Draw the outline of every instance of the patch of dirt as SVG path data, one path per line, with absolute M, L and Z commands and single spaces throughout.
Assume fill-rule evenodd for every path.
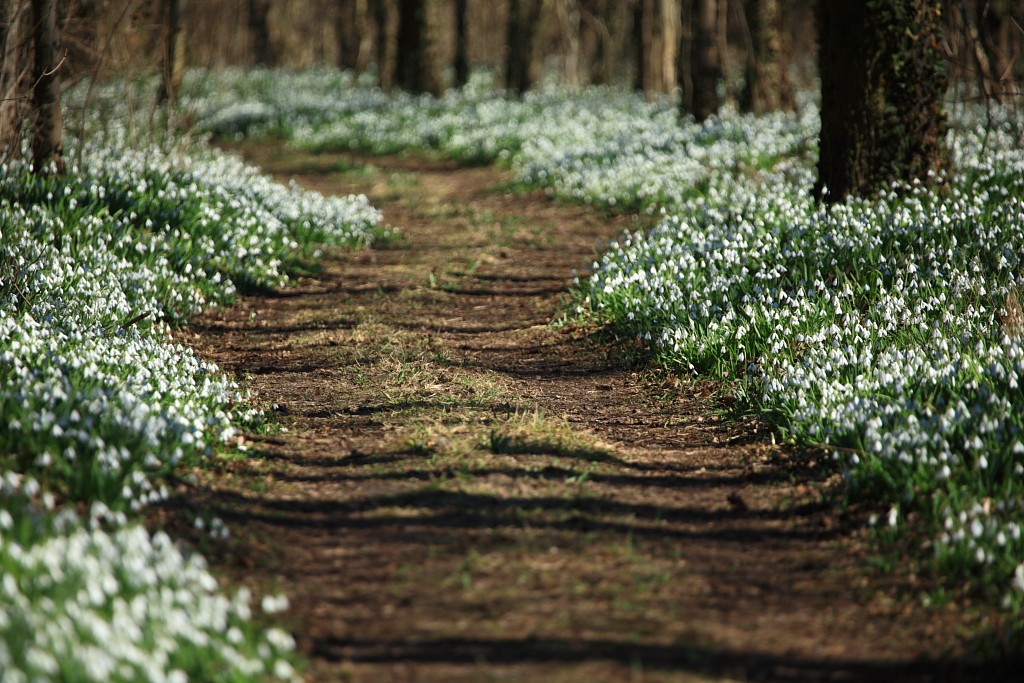
M 185 341 L 247 382 L 288 431 L 266 436 L 248 435 L 249 458 L 227 459 L 189 494 L 192 505 L 225 519 L 233 537 L 212 552 L 219 567 L 237 580 L 290 595 L 289 619 L 316 681 L 484 681 L 949 680 L 953 673 L 978 674 L 963 663 L 959 634 L 982 618 L 958 607 L 925 609 L 919 600 L 924 583 L 898 564 L 883 571 L 868 565 L 863 524 L 842 516 L 826 501 L 835 477 L 812 457 L 777 446 L 763 424 L 726 417 L 694 384 L 628 366 L 629 344 L 612 343 L 598 330 L 549 323 L 563 312 L 572 278 L 592 262 L 599 244 L 634 226 L 633 219 L 557 204 L 540 193 L 512 194 L 507 173 L 420 159 L 301 154 L 267 145 L 242 150 L 274 175 L 326 193 L 364 192 L 405 237 L 393 246 L 368 251 L 328 253 L 322 274 L 270 295 L 244 298 L 237 307 L 204 315 L 181 334 Z

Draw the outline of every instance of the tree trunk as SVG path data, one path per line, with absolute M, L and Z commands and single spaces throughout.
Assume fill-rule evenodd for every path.
M 61 106 L 60 72 L 62 60 L 59 47 L 59 34 L 56 18 L 57 0 L 32 0 L 32 13 L 34 57 L 33 80 L 33 104 L 35 119 L 32 142 L 33 170 L 37 173 L 48 173 L 55 170 L 60 175 L 66 170 L 63 155 L 63 124 Z
M 270 9 L 270 0 L 248 0 L 248 20 L 252 43 L 254 64 L 269 67 L 275 66 L 277 62 L 275 51 L 271 40 L 269 15 Z
M 988 63 L 989 73 L 993 81 L 993 93 L 998 101 L 1005 102 L 1016 90 L 1013 83 L 1012 63 L 1009 58 L 1005 36 L 1009 33 L 1010 17 L 1004 8 L 1000 8 L 990 0 L 975 0 L 974 5 L 979 41 Z
M 429 46 L 429 24 L 427 18 L 426 0 L 401 0 L 399 7 L 399 22 L 397 42 L 396 71 L 396 84 L 399 88 L 415 94 L 428 93 L 439 95 L 443 90 L 440 76 L 436 72 Z
M 564 84 L 571 89 L 576 89 L 582 84 L 583 78 L 581 72 L 581 40 L 582 18 L 577 0 L 556 0 L 555 9 L 563 40 L 562 53 Z
M 338 42 L 338 68 L 360 73 L 366 69 L 370 57 L 371 43 L 368 0 L 337 0 L 335 19 L 335 32 Z
M 470 74 L 470 68 L 468 56 L 468 0 L 455 0 L 455 41 L 454 70 L 455 85 L 460 88 L 468 83 Z
M 894 181 L 929 181 L 932 173 L 944 167 L 946 157 L 943 142 L 947 125 L 941 103 L 947 84 L 942 50 L 943 30 L 940 0 L 829 0 L 818 3 L 817 20 L 821 38 L 819 62 L 822 88 L 820 156 L 815 194 L 827 202 L 839 202 L 852 195 L 866 197 L 890 186 Z
M 681 10 L 679 0 L 660 0 L 660 30 L 661 46 L 659 55 L 661 80 L 660 88 L 663 93 L 672 94 L 678 83 L 677 65 L 679 48 L 681 41 Z
M 378 76 L 380 87 L 385 90 L 391 90 L 395 82 L 395 66 L 392 56 L 391 29 L 389 20 L 391 7 L 389 0 L 374 0 L 372 4 L 374 22 L 376 26 L 376 56 Z
M 611 85 L 614 81 L 616 53 L 609 25 L 613 23 L 613 17 L 615 13 L 615 0 L 593 0 L 581 3 L 582 15 L 582 38 L 584 60 L 589 66 L 586 73 L 587 82 L 598 85 Z
M 514 93 L 521 94 L 527 91 L 533 84 L 532 63 L 534 39 L 536 35 L 544 0 L 509 0 L 509 10 L 507 39 L 506 85 Z
M 648 56 L 649 46 L 646 39 L 645 24 L 645 0 L 634 0 L 632 32 L 632 49 L 634 58 L 633 89 L 640 92 L 645 91 L 648 74 Z
M 791 56 L 791 48 L 780 0 L 746 0 L 744 10 L 750 33 L 750 42 L 746 67 L 746 81 L 740 103 L 741 110 L 758 114 L 780 110 L 791 110 L 795 108 L 795 93 L 788 74 L 788 68 Z
M 722 76 L 721 58 L 718 39 L 718 0 L 696 0 L 694 19 L 691 60 L 692 68 L 692 93 L 691 112 L 697 121 L 703 121 L 717 112 L 721 104 L 718 94 L 718 86 Z M 822 0 L 828 3 L 832 0 Z
M 185 0 L 162 0 L 161 10 L 162 14 L 163 30 L 162 80 L 158 96 L 158 102 L 172 106 L 177 103 L 184 75 L 186 65 L 185 44 L 185 35 L 182 29 L 182 18 Z
M 337 0 L 335 25 L 338 36 L 338 68 L 357 72 L 359 68 L 359 49 L 362 38 L 362 32 L 359 25 L 359 8 L 357 0 Z
M 642 90 L 646 93 L 671 93 L 678 83 L 677 55 L 680 39 L 679 27 L 680 21 L 679 5 L 677 0 L 638 0 L 641 6 L 637 11 L 637 15 L 640 20 L 638 42 L 643 46 L 637 56 L 640 67 L 639 75 L 642 76 Z
M 20 155 L 23 127 L 30 113 L 30 74 L 32 61 L 28 48 L 28 32 L 27 28 L 28 4 L 22 0 L 0 0 L 0 86 L 0 161 Z

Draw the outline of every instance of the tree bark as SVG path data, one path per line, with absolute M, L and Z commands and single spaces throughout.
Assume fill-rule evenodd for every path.
M 717 112 L 721 104 L 718 94 L 718 86 L 722 76 L 721 56 L 719 51 L 718 34 L 718 0 L 696 0 L 694 19 L 691 60 L 692 68 L 692 91 L 691 112 L 697 121 L 703 121 Z M 832 0 L 822 0 L 828 2 Z
M 470 67 L 468 55 L 468 0 L 455 0 L 455 38 L 454 73 L 455 85 L 460 88 L 468 83 L 470 74 Z
M 248 0 L 248 20 L 252 43 L 254 64 L 269 67 L 275 66 L 277 62 L 277 56 L 271 40 L 269 16 L 270 8 L 270 0 Z
M 182 30 L 182 19 L 185 0 L 162 0 L 162 11 L 163 31 L 162 79 L 157 101 L 173 106 L 177 103 L 186 67 L 186 53 L 185 34 Z
M 819 64 L 822 88 L 820 157 L 815 195 L 830 203 L 842 201 L 850 196 L 869 196 L 897 181 L 927 181 L 947 163 L 943 144 L 947 122 L 940 102 L 948 84 L 942 50 L 943 29 L 940 0 L 827 0 L 817 4 L 820 42 Z
M 65 164 L 63 158 L 63 125 L 61 105 L 60 73 L 62 60 L 59 47 L 59 32 L 56 19 L 57 0 L 32 0 L 33 45 L 34 49 L 33 88 L 33 105 L 35 117 L 32 142 L 33 168 L 34 173 L 65 173 Z
M 509 12 L 507 37 L 506 84 L 509 90 L 517 94 L 525 93 L 533 85 L 532 61 L 534 40 L 538 27 L 544 0 L 509 0 Z
M 795 93 L 788 74 L 788 68 L 791 57 L 791 48 L 783 13 L 781 0 L 747 0 L 744 7 L 751 38 L 745 72 L 746 82 L 740 100 L 741 110 L 758 114 L 780 110 L 791 110 L 795 108 Z

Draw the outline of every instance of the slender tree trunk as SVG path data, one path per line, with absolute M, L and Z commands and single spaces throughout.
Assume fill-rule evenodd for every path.
M 255 64 L 270 67 L 275 66 L 277 62 L 277 56 L 271 40 L 269 16 L 270 8 L 270 0 L 248 0 L 248 20 L 253 49 L 253 60 Z
M 163 43 L 162 68 L 162 79 L 158 97 L 158 102 L 172 106 L 177 103 L 186 68 L 185 34 L 182 30 L 182 19 L 185 0 L 162 0 Z
M 470 74 L 470 67 L 468 55 L 468 0 L 455 0 L 455 41 L 454 70 L 455 85 L 460 88 L 468 83 Z
M 425 93 L 440 94 L 443 89 L 440 78 L 435 69 L 429 47 L 429 28 L 427 17 L 426 0 L 401 0 L 399 7 L 399 20 L 396 63 L 396 84 L 402 89 L 412 93 Z
M 718 92 L 718 86 L 722 76 L 721 58 L 718 39 L 718 0 L 696 0 L 694 19 L 691 60 L 692 66 L 692 95 L 691 112 L 697 121 L 703 121 L 717 112 L 721 104 Z
M 391 8 L 389 0 L 372 0 L 373 16 L 376 27 L 376 54 L 377 68 L 380 87 L 385 90 L 391 90 L 395 83 L 395 65 L 392 59 L 391 32 L 390 27 L 390 12 Z
M 746 83 L 740 99 L 740 109 L 758 114 L 779 110 L 791 110 L 795 108 L 795 93 L 788 74 L 791 50 L 780 0 L 747 0 L 745 4 L 745 14 L 751 37 L 746 67 Z
M 929 181 L 931 174 L 945 166 L 944 138 L 947 124 L 941 103 L 947 84 L 942 50 L 943 30 L 940 0 L 829 0 L 819 3 L 817 19 L 821 38 L 819 63 L 822 87 L 820 156 L 815 194 L 828 202 L 839 202 L 852 195 L 871 195 L 897 181 Z
M 659 90 L 670 95 L 675 89 L 678 83 L 677 65 L 678 61 L 678 52 L 681 40 L 681 16 L 679 0 L 659 0 L 660 4 L 659 14 L 660 44 L 660 50 L 656 57 L 660 62 L 659 70 L 660 76 Z
M 634 0 L 632 16 L 633 20 L 631 30 L 634 67 L 633 78 L 633 90 L 641 92 L 645 91 L 648 74 L 648 54 L 649 46 L 646 39 L 645 24 L 645 18 L 646 0 Z
M 32 13 L 34 57 L 33 82 L 33 104 L 35 119 L 32 141 L 33 169 L 35 173 L 47 173 L 54 169 L 60 175 L 66 170 L 63 155 L 63 124 L 61 106 L 60 71 L 62 59 L 59 46 L 59 32 L 56 19 L 57 0 L 32 0 Z
M 536 35 L 544 0 L 509 0 L 509 10 L 507 39 L 506 86 L 514 93 L 521 94 L 527 91 L 533 84 L 532 63 L 534 39 Z

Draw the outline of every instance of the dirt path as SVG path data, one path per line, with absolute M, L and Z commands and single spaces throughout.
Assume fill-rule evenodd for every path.
M 312 663 L 310 681 L 414 681 L 946 680 L 962 613 L 920 608 L 913 576 L 867 569 L 861 541 L 830 508 L 817 503 L 825 474 L 773 443 L 762 426 L 721 419 L 685 383 L 623 368 L 618 352 L 584 329 L 553 326 L 574 270 L 592 262 L 598 240 L 616 237 L 630 222 L 500 189 L 509 180 L 494 169 L 406 160 L 296 155 L 265 147 L 247 153 L 271 172 L 327 193 L 365 192 L 407 239 L 393 248 L 330 256 L 322 275 L 270 296 L 246 298 L 237 308 L 207 315 L 185 332 L 192 344 L 229 370 L 244 375 L 289 431 L 249 441 L 252 458 L 230 461 L 193 493 L 196 503 L 223 517 L 234 534 L 217 561 L 249 583 L 286 591 L 292 598 L 291 623 Z

